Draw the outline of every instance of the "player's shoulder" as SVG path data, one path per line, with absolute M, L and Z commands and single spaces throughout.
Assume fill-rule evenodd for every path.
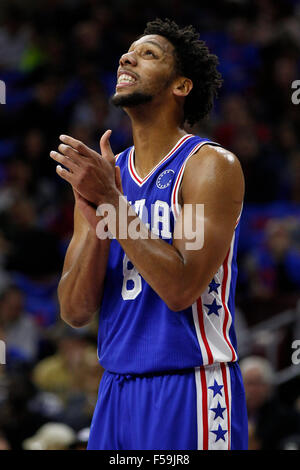
M 212 143 L 208 143 L 204 145 L 192 156 L 191 161 L 193 164 L 204 165 L 215 165 L 224 169 L 228 168 L 241 167 L 240 161 L 236 155 L 231 151 L 219 145 Z
M 245 187 L 244 177 L 241 165 L 237 156 L 232 152 L 220 146 L 210 144 L 206 144 L 193 154 L 187 163 L 183 180 L 183 190 L 189 192 L 191 188 L 208 191 L 213 190 L 222 194 L 234 194 L 234 199 L 242 199 L 244 195 Z
M 243 180 L 243 173 L 240 161 L 236 155 L 231 151 L 219 145 L 206 143 L 198 151 L 194 153 L 187 163 L 186 169 L 188 173 L 200 173 L 203 175 L 226 178 L 230 178 L 234 177 Z

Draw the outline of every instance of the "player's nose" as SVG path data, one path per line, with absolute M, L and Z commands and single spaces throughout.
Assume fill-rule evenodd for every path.
M 130 51 L 132 52 L 128 52 L 122 55 L 119 61 L 119 63 L 121 66 L 128 65 L 136 66 L 137 64 L 136 56 L 134 51 Z

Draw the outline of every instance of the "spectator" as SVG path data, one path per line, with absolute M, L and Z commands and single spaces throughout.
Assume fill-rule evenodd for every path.
M 102 369 L 96 360 L 97 356 L 95 347 L 89 341 L 85 334 L 66 326 L 59 333 L 58 339 L 56 339 L 57 345 L 57 352 L 53 355 L 47 357 L 39 362 L 33 370 L 33 375 L 34 383 L 42 390 L 58 394 L 62 399 L 66 403 L 70 395 L 82 390 L 95 392 L 95 384 L 101 375 Z
M 63 423 L 56 423 L 48 423 L 42 426 L 35 435 L 23 441 L 23 450 L 68 450 L 75 440 L 76 436 L 75 432 L 68 426 Z
M 13 369 L 7 375 L 5 387 L 6 389 L 6 398 L 2 403 L 0 409 L 0 427 L 1 431 L 5 436 L 12 450 L 21 450 L 23 440 L 35 433 L 41 426 L 49 420 L 45 415 L 38 411 L 31 410 L 29 404 L 36 394 L 37 391 L 30 379 L 30 370 L 24 364 L 22 367 Z
M 6 22 L 0 29 L 0 68 L 3 67 L 9 69 L 19 69 L 22 57 L 22 56 L 29 41 L 30 34 L 29 29 L 23 19 L 21 10 L 12 5 L 6 10 Z
M 59 333 L 59 339 L 57 339 L 58 349 L 56 353 L 42 360 L 34 367 L 33 374 L 33 379 L 34 383 L 39 390 L 53 394 L 63 403 L 63 407 L 56 416 L 61 421 L 69 425 L 77 431 L 90 425 L 94 407 L 96 403 L 99 383 L 103 370 L 99 364 L 97 358 L 96 349 L 90 342 L 86 336 L 65 326 Z
M 249 425 L 252 430 L 251 435 L 251 444 L 256 448 L 263 450 L 279 449 L 282 440 L 294 434 L 300 434 L 300 417 L 296 410 L 283 404 L 278 397 L 274 379 L 274 373 L 270 364 L 265 358 L 256 356 L 249 356 L 241 361 L 241 370 L 243 377 L 245 388 Z
M 255 305 L 260 305 L 268 312 L 278 312 L 295 305 L 299 296 L 300 284 L 300 254 L 292 239 L 292 231 L 294 224 L 288 218 L 283 220 L 275 219 L 270 219 L 267 223 L 265 229 L 265 241 L 249 255 L 246 260 L 246 267 L 248 275 L 248 287 L 250 290 L 250 297 Z
M 15 361 L 33 362 L 37 359 L 40 337 L 39 331 L 33 320 L 24 310 L 24 297 L 21 291 L 15 286 L 10 286 L 4 291 L 0 297 L 0 324 L 6 344 L 7 354 L 7 360 L 8 364 Z

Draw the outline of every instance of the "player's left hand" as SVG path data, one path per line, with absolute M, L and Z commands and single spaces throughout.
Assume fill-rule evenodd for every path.
M 59 163 L 56 168 L 57 174 L 72 185 L 73 189 L 76 191 L 85 199 L 96 206 L 104 202 L 109 202 L 110 195 L 114 192 L 122 189 L 121 185 L 120 174 L 116 172 L 115 161 L 115 157 L 112 151 L 109 140 L 111 134 L 111 130 L 107 130 L 102 136 L 100 140 L 100 148 L 101 154 L 91 149 L 82 142 L 70 136 L 64 135 L 60 136 L 61 143 L 58 148 L 59 152 L 51 151 L 49 156 Z

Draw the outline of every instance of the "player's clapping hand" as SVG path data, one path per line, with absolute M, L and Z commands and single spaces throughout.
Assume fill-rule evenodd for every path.
M 107 130 L 100 139 L 100 154 L 90 148 L 80 141 L 66 135 L 61 135 L 60 139 L 62 143 L 58 146 L 58 151 L 51 151 L 49 156 L 59 163 L 56 168 L 57 174 L 72 185 L 74 192 L 79 194 L 84 199 L 95 206 L 103 202 L 109 202 L 109 198 L 112 193 L 117 190 L 122 191 L 120 173 L 118 167 L 115 167 L 115 158 L 110 145 L 109 139 L 111 134 L 111 130 Z

